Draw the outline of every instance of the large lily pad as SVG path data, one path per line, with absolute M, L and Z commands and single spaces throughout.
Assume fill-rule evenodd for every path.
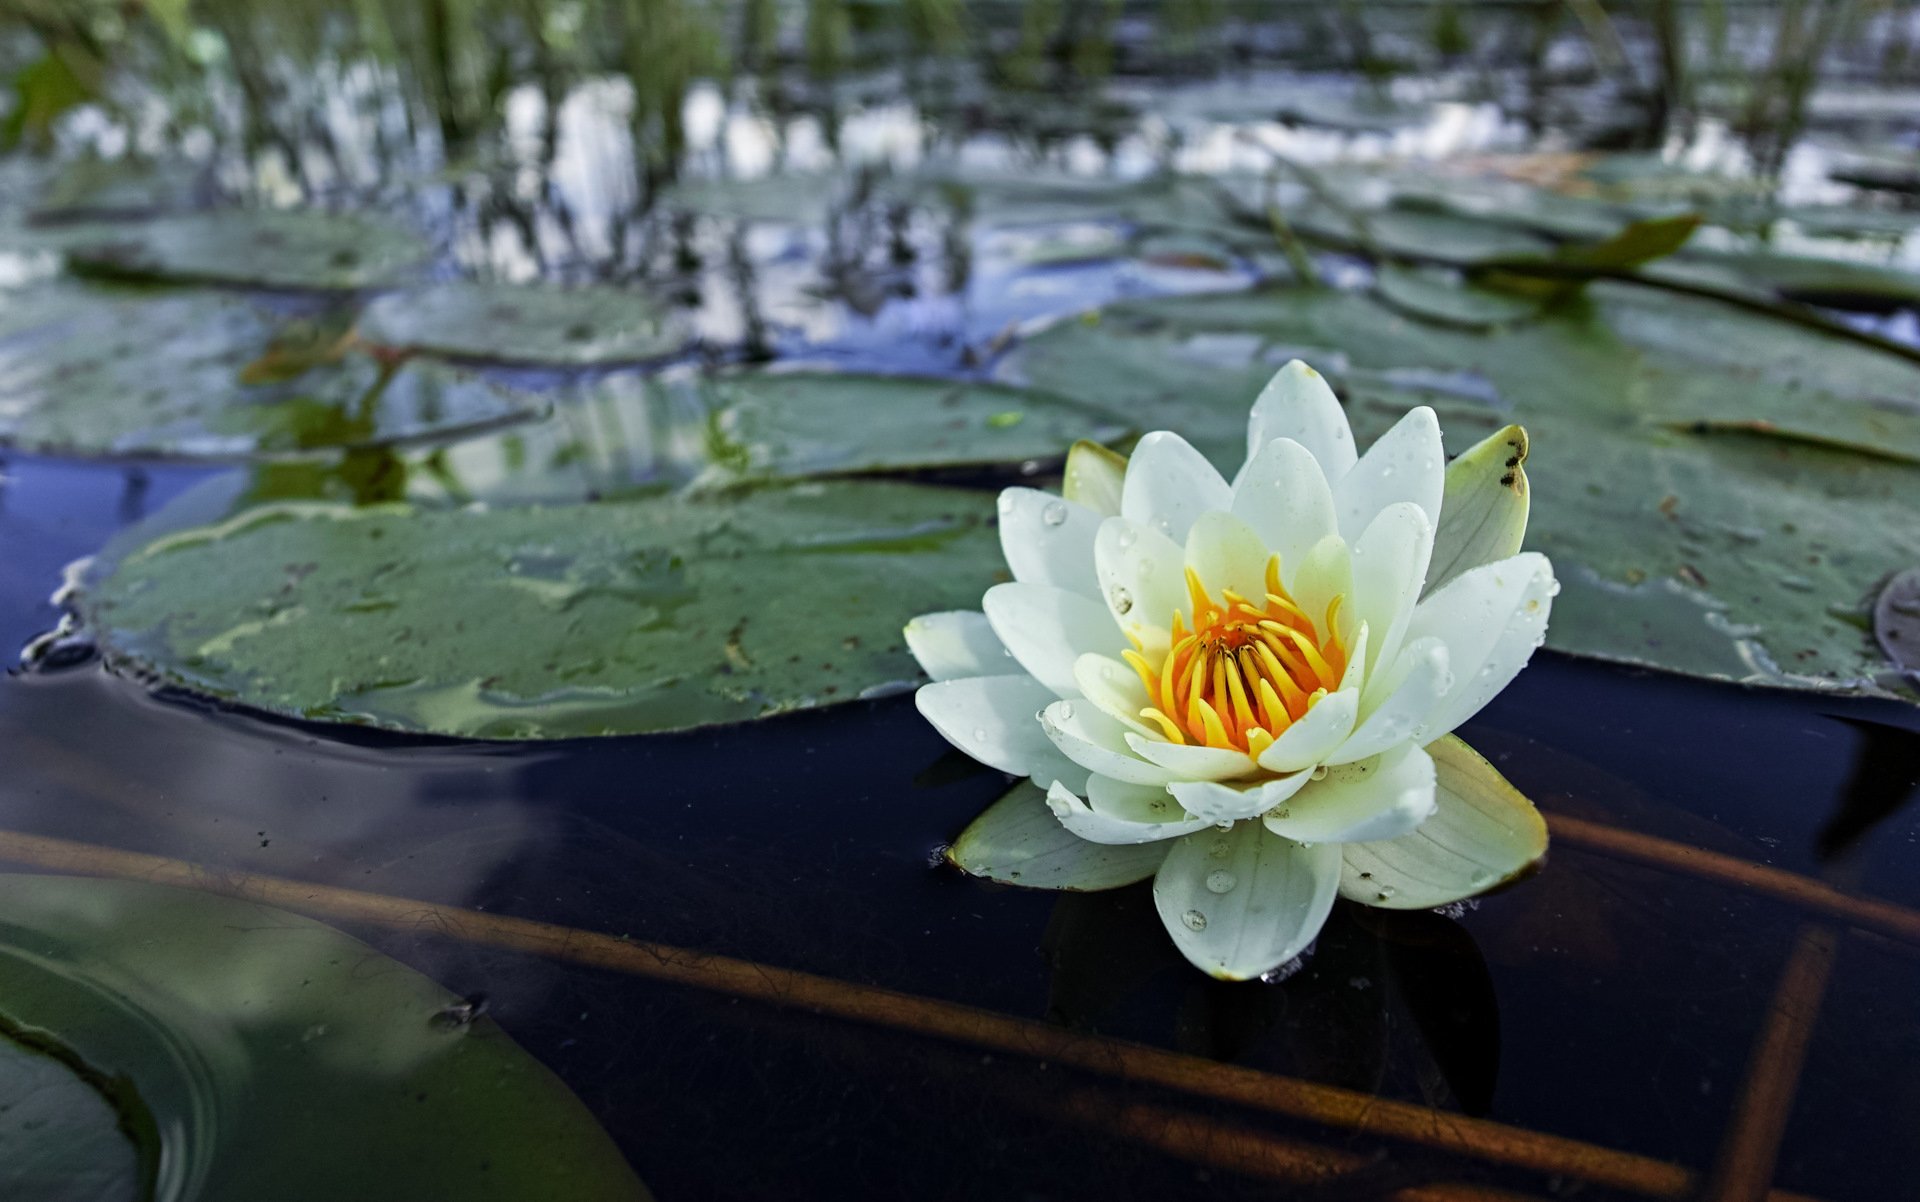
M 409 475 L 411 494 L 419 498 L 549 500 L 620 497 L 697 476 L 703 485 L 811 476 L 992 469 L 1058 462 L 1075 440 L 1112 441 L 1128 432 L 1125 423 L 1083 402 L 987 382 L 827 372 L 751 370 L 714 375 L 606 375 L 564 395 L 546 420 L 416 455 Z
M 85 273 L 125 280 L 210 283 L 294 290 L 358 290 L 394 285 L 414 276 L 429 258 L 430 247 L 420 236 L 399 225 L 365 215 L 333 214 L 312 210 L 238 210 L 167 217 L 116 226 L 112 231 L 78 243 L 68 251 L 70 265 Z
M 457 369 L 421 362 L 392 365 L 340 345 L 324 319 L 289 322 L 245 300 L 219 294 L 150 292 L 51 281 L 10 295 L 0 319 L 0 441 L 29 449 L 73 454 L 232 457 L 294 453 L 419 439 L 519 420 L 539 410 L 536 402 Z M 308 358 L 282 370 L 261 370 L 302 338 L 310 343 Z
M 975 493 L 878 482 L 834 481 L 761 490 L 744 496 L 662 497 L 567 507 L 426 508 L 291 502 L 267 505 L 158 537 L 138 529 L 106 551 L 78 600 L 83 617 L 111 657 L 178 685 L 275 713 L 474 738 L 544 738 L 662 731 L 744 720 L 851 699 L 918 677 L 899 632 L 919 612 L 973 606 L 1002 567 L 988 497 Z
M 1004 365 L 1009 377 L 1099 401 L 1138 422 L 1185 431 L 1221 464 L 1238 465 L 1248 401 L 1280 362 L 1297 355 L 1322 366 L 1341 384 L 1357 433 L 1370 440 L 1414 402 L 1436 400 L 1454 452 L 1512 420 L 1531 435 L 1533 510 L 1528 544 L 1554 556 L 1564 588 L 1548 638 L 1561 649 L 1701 674 L 1800 686 L 1904 689 L 1866 630 L 1865 601 L 1886 574 L 1920 559 L 1920 523 L 1913 519 L 1920 469 L 1909 461 L 1919 442 L 1920 365 L 1826 333 L 1706 300 L 1625 285 L 1600 284 L 1533 321 L 1491 331 L 1418 320 L 1364 295 L 1299 289 L 1121 305 L 1092 320 L 1065 321 L 1025 343 Z M 1477 379 L 1487 390 L 1476 404 L 1470 386 Z
M 113 1101 L 77 1068 L 59 1057 L 44 1037 L 22 1039 L 0 1027 L 0 1197 L 46 1202 L 135 1202 L 143 1196 L 140 1151 L 122 1129 L 122 1118 Z
M 601 286 L 563 289 L 490 283 L 455 282 L 386 295 L 371 304 L 361 320 L 360 335 L 371 342 L 449 357 L 494 362 L 578 367 L 643 362 L 677 355 L 691 345 L 692 333 L 664 304 L 640 291 Z
M 637 1202 L 650 1196 L 578 1099 L 489 1020 L 467 1016 L 457 995 L 322 923 L 253 903 L 141 882 L 4 874 L 0 886 L 0 1023 L 59 1049 L 122 1092 L 123 1122 L 141 1139 L 138 1189 L 124 1195 L 234 1202 L 447 1197 L 475 1200 L 564 1197 L 582 1202 Z M 69 1140 L 101 1144 L 97 1112 L 90 1127 L 43 1130 L 24 1153 L 54 1164 Z M 13 1132 L 0 1182 L 17 1168 Z

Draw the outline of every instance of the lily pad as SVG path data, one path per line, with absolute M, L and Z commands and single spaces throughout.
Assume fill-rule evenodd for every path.
M 1128 432 L 1125 423 L 1083 402 L 998 384 L 922 378 L 798 372 L 759 372 L 715 378 L 706 384 L 711 450 L 721 470 L 750 477 L 859 473 L 919 469 L 979 467 L 1061 459 L 1074 441 L 1110 442 Z
M 19 1042 L 0 1026 L 0 1197 L 46 1202 L 135 1202 L 144 1196 L 141 1154 L 122 1128 L 122 1119 L 113 1102 L 74 1066 L 59 1058 L 43 1037 Z
M 1430 321 L 1472 329 L 1490 329 L 1530 318 L 1539 312 L 1540 302 L 1529 298 L 1473 286 L 1429 268 L 1423 269 L 1384 263 L 1376 273 L 1375 291 L 1390 307 Z
M 69 265 L 80 273 L 122 280 L 208 283 L 292 290 L 360 290 L 396 285 L 415 275 L 430 256 L 430 247 L 420 236 L 402 226 L 370 216 L 328 213 L 312 210 L 240 210 L 173 216 L 113 227 L 113 231 L 75 244 L 68 252 Z
M 810 371 L 749 370 L 718 375 L 608 375 L 561 396 L 548 419 L 414 455 L 409 477 L 416 499 L 550 500 L 616 498 L 697 477 L 703 486 L 812 476 L 1007 469 L 1058 462 L 1076 439 L 1112 442 L 1127 433 L 1127 424 L 1082 402 L 987 382 Z
M 1461 329 L 1409 318 L 1364 295 L 1300 289 L 1144 302 L 1056 325 L 1022 344 L 1002 365 L 1007 378 L 1098 401 L 1140 424 L 1180 429 L 1229 470 L 1239 463 L 1247 401 L 1279 364 L 1296 355 L 1320 365 L 1340 385 L 1359 437 L 1374 438 L 1418 396 L 1410 380 L 1479 377 L 1500 404 L 1438 406 L 1453 453 L 1511 421 L 1527 428 L 1534 493 L 1528 545 L 1553 555 L 1565 588 L 1548 633 L 1550 646 L 1698 674 L 1802 687 L 1905 690 L 1864 628 L 1861 609 L 1878 580 L 1920 559 L 1920 526 L 1912 519 L 1920 466 L 1905 461 L 1915 433 L 1911 398 L 1920 394 L 1920 364 L 1819 331 L 1707 300 L 1600 282 L 1533 321 L 1495 330 Z M 1805 427 L 1827 445 L 1783 435 Z
M 454 368 L 423 362 L 392 365 L 342 347 L 308 356 L 288 370 L 262 372 L 260 364 L 276 346 L 285 361 L 289 322 L 241 298 L 217 294 L 148 292 L 52 281 L 12 294 L 0 321 L 0 442 L 38 451 L 86 455 L 147 455 L 227 458 L 289 454 L 434 437 L 522 419 L 539 411 L 540 403 Z M 321 330 L 326 322 L 308 320 L 300 329 Z
M 976 493 L 881 482 L 833 481 L 759 490 L 743 496 L 661 497 L 569 507 L 355 507 L 313 502 L 269 504 L 158 537 L 167 514 L 108 545 L 81 592 L 78 609 L 110 659 L 196 691 L 274 713 L 471 738 L 549 738 L 663 731 L 740 721 L 847 700 L 902 685 L 919 675 L 900 632 L 918 612 L 971 606 L 1002 569 L 990 498 Z
M 1891 662 L 1920 682 L 1920 568 L 1911 568 L 1895 575 L 1881 591 L 1875 603 L 1873 616 L 1875 636 Z
M 692 345 L 692 332 L 667 306 L 637 290 L 600 286 L 562 289 L 489 283 L 456 282 L 386 295 L 371 303 L 360 322 L 360 335 L 371 343 L 421 351 L 444 357 L 492 362 L 577 367 L 643 362 L 675 356 Z
M 0 876 L 0 1020 L 6 1029 L 31 1031 L 128 1094 L 121 1104 L 138 1112 L 140 1178 L 124 1196 L 190 1197 L 203 1202 L 454 1196 L 475 1201 L 559 1197 L 589 1202 L 638 1202 L 650 1196 L 577 1097 L 487 1018 L 463 1016 L 458 996 L 322 923 L 258 904 L 142 882 L 11 874 Z M 44 1132 L 21 1150 L 50 1164 L 69 1139 L 103 1142 L 96 1110 L 81 1131 Z M 10 1133 L 0 1183 L 19 1170 Z M 72 1084 L 60 1091 L 80 1119 Z M 99 1167 L 125 1166 L 125 1151 Z M 7 1197 L 60 1197 L 30 1190 Z

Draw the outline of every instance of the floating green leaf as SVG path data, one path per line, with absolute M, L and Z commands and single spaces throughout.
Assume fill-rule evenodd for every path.
M 570 288 L 456 282 L 386 295 L 371 303 L 360 322 L 361 336 L 372 343 L 427 352 L 446 357 L 504 363 L 580 366 L 646 362 L 682 353 L 692 342 L 691 332 L 665 305 L 642 291 L 603 286 Z
M 70 266 L 85 274 L 123 280 L 210 283 L 294 290 L 359 290 L 395 285 L 415 275 L 428 259 L 429 247 L 417 234 L 393 223 L 368 216 L 315 211 L 239 210 L 166 217 L 116 226 L 112 231 L 75 244 L 68 252 Z
M 1703 299 L 1604 281 L 1535 320 L 1495 331 L 1464 330 L 1409 319 L 1362 295 L 1301 289 L 1154 301 L 1114 307 L 1093 320 L 1061 322 L 1019 346 L 1002 368 L 1006 377 L 1098 401 L 1140 425 L 1181 430 L 1228 469 L 1239 462 L 1246 403 L 1278 365 L 1296 356 L 1321 365 L 1342 389 L 1359 437 L 1374 438 L 1429 386 L 1484 381 L 1491 399 L 1470 404 L 1464 388 L 1442 394 L 1441 416 L 1454 452 L 1514 421 L 1531 435 L 1529 471 L 1537 485 L 1527 543 L 1553 556 L 1564 587 L 1547 637 L 1562 649 L 1697 673 L 1809 687 L 1903 688 L 1854 615 L 1886 573 L 1920 560 L 1920 525 L 1912 521 L 1920 468 L 1896 458 L 1910 448 L 1920 365 L 1828 333 Z M 1774 437 L 1692 433 L 1698 423 L 1775 423 Z M 1823 446 L 1776 434 L 1797 429 L 1820 432 Z
M 1127 432 L 1126 424 L 1083 402 L 997 384 L 922 378 L 798 372 L 758 372 L 713 378 L 705 388 L 716 459 L 727 471 L 751 477 L 807 475 L 1002 465 L 1060 460 L 1074 441 L 1111 442 Z
M 562 393 L 550 418 L 414 456 L 413 496 L 464 500 L 612 498 L 698 477 L 703 485 L 809 476 L 1006 468 L 1058 462 L 1075 439 L 1111 441 L 1127 432 L 1124 422 L 1081 402 L 991 383 L 826 372 L 750 370 L 712 376 L 611 374 Z
M 1538 300 L 1469 285 L 1436 269 L 1411 268 L 1389 263 L 1377 269 L 1374 287 L 1381 299 L 1397 310 L 1429 321 L 1471 329 L 1490 329 L 1530 318 L 1539 312 Z
M 59 1058 L 44 1036 L 20 1043 L 0 1024 L 0 1197 L 38 1202 L 136 1202 L 145 1195 L 139 1150 L 122 1130 L 122 1120 L 112 1101 L 75 1067 Z
M 459 370 L 418 361 L 395 367 L 364 354 L 348 353 L 326 319 L 278 320 L 248 301 L 218 294 L 148 292 L 55 281 L 13 293 L 0 317 L 0 441 L 23 448 L 72 454 L 231 457 L 285 454 L 404 441 L 519 420 L 538 411 L 538 403 Z M 278 347 L 282 370 L 269 370 L 269 351 Z M 291 355 L 294 342 L 313 353 Z
M 359 508 L 316 502 L 271 503 L 158 537 L 138 528 L 107 549 L 79 601 L 81 613 L 109 656 L 200 692 L 282 714 L 476 738 L 544 738 L 662 731 L 744 720 L 856 698 L 917 677 L 900 630 L 918 612 L 975 605 L 1002 565 L 984 494 L 878 482 L 828 481 L 727 496 L 661 497 L 571 507 Z
M 0 886 L 0 1030 L 28 1030 L 133 1097 L 117 1100 L 146 1120 L 128 1124 L 141 1138 L 141 1180 L 119 1196 L 189 1197 L 204 1202 L 300 1202 L 360 1197 L 456 1197 L 477 1202 L 559 1196 L 582 1202 L 640 1202 L 650 1195 L 571 1091 L 483 1016 L 458 1021 L 460 999 L 428 979 L 322 923 L 254 903 L 143 882 L 5 874 Z M 126 1150 L 103 1145 L 96 1112 L 83 1136 L 107 1158 L 90 1168 L 109 1187 L 125 1179 Z M 51 1166 L 64 1151 L 45 1134 L 24 1153 Z M 13 1154 L 19 1137 L 6 1132 L 0 1184 L 23 1167 Z M 30 1190 L 8 1198 L 61 1197 Z

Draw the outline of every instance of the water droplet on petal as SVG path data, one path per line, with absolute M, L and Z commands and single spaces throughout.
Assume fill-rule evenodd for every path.
M 1209 857 L 1216 859 L 1226 859 L 1231 853 L 1232 847 L 1230 841 L 1225 839 L 1216 839 L 1209 850 Z M 1232 824 L 1226 824 L 1227 828 Z
M 1058 704 L 1058 720 L 1065 721 L 1071 720 L 1074 716 L 1075 711 L 1071 702 L 1064 701 Z
M 1182 922 L 1191 930 L 1196 932 L 1205 931 L 1208 921 L 1204 913 L 1196 909 L 1188 909 L 1182 916 Z
M 1205 880 L 1206 888 L 1211 892 L 1218 894 L 1224 894 L 1231 891 L 1237 885 L 1237 878 L 1233 873 L 1223 870 L 1217 870 L 1208 874 Z
M 1063 525 L 1067 519 L 1069 512 L 1064 502 L 1055 500 L 1047 504 L 1042 511 L 1041 517 L 1044 524 L 1050 527 L 1057 527 Z
M 988 731 L 983 727 L 976 727 L 973 731 L 973 736 L 976 741 L 985 741 L 988 737 Z
M 1380 884 L 1377 889 L 1377 896 L 1378 900 L 1383 901 L 1389 900 L 1396 895 L 1397 891 L 1396 887 L 1386 884 Z
M 1115 539 L 1116 546 L 1122 550 L 1130 549 L 1137 540 L 1137 533 L 1132 527 L 1125 527 L 1120 530 Z
M 1131 594 L 1125 587 L 1115 586 L 1110 591 L 1110 603 L 1115 613 L 1121 615 L 1127 614 L 1133 606 L 1133 600 Z

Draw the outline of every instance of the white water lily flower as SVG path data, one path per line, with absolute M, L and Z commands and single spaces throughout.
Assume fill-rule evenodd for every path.
M 1525 433 L 1511 426 L 1447 466 L 1434 411 L 1419 406 L 1359 456 L 1344 412 L 1321 375 L 1296 360 L 1279 371 L 1252 406 L 1247 460 L 1231 483 L 1177 434 L 1148 433 L 1127 460 L 1084 442 L 1068 457 L 1064 497 L 1016 487 L 1000 495 L 1000 536 L 1013 581 L 987 590 L 982 611 L 926 614 L 907 626 L 907 643 L 934 682 L 918 690 L 918 708 L 958 749 L 1047 791 L 1011 793 L 972 825 L 949 854 L 966 871 L 1018 884 L 1066 889 L 1105 889 L 1153 876 L 1157 909 L 1180 950 L 1200 969 L 1230 980 L 1263 975 L 1301 953 L 1320 930 L 1336 895 L 1387 908 L 1431 908 L 1482 892 L 1526 872 L 1545 852 L 1545 827 L 1531 805 L 1450 732 L 1502 690 L 1542 642 L 1556 582 L 1545 556 L 1517 553 L 1526 518 Z

